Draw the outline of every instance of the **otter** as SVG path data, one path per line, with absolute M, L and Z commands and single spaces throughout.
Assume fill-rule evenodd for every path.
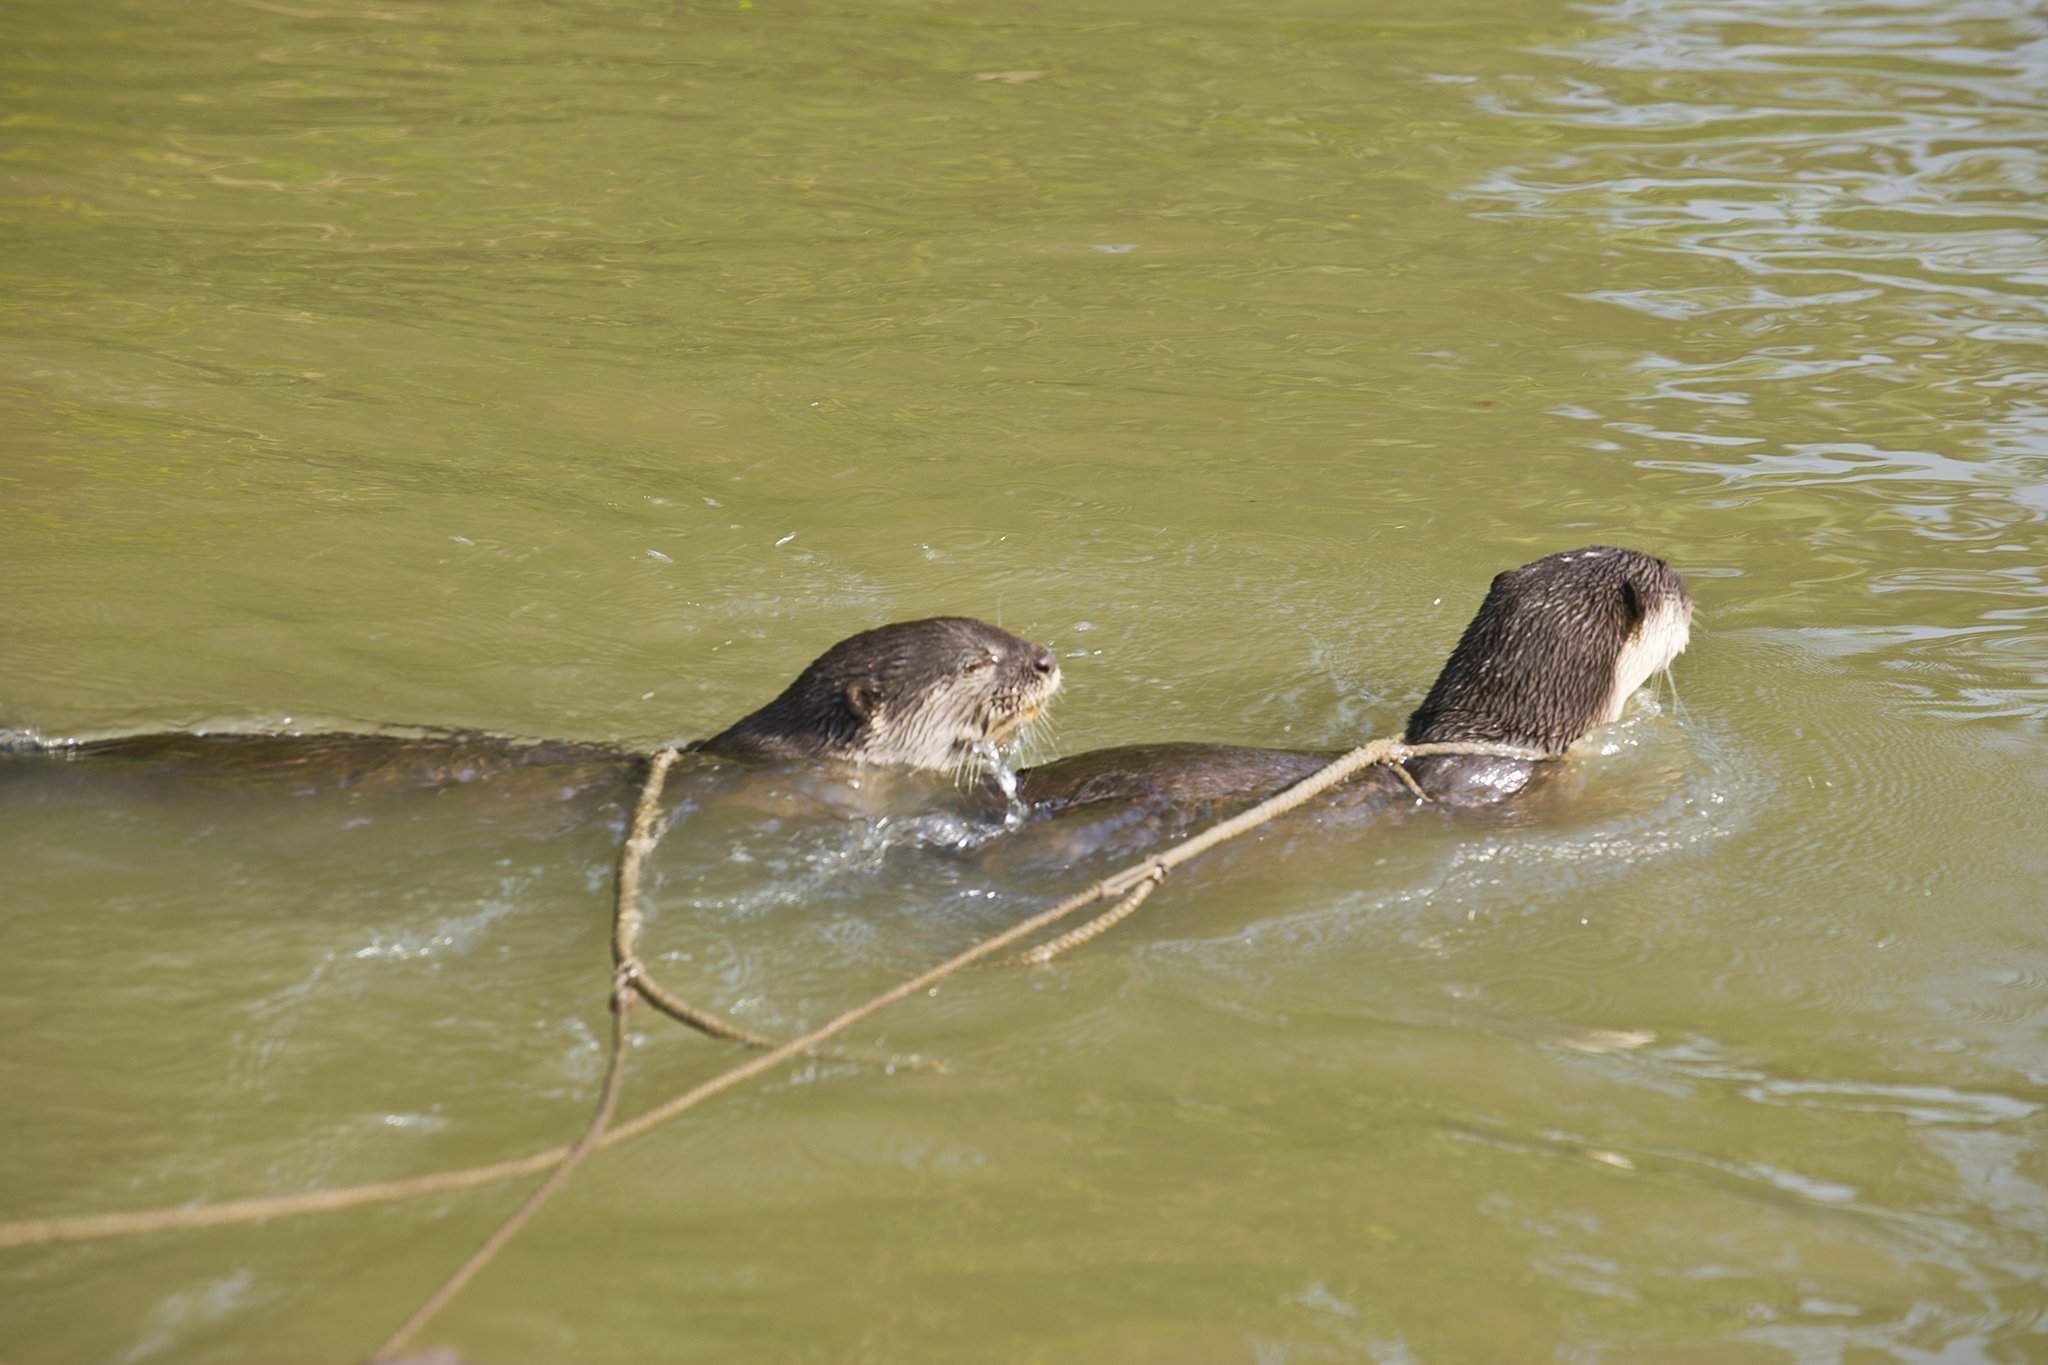
M 1486 741 L 1561 756 L 1594 726 L 1615 720 L 1634 691 L 1669 665 L 1687 645 L 1694 604 L 1679 577 L 1664 561 L 1634 550 L 1597 545 L 1550 555 L 1495 576 L 1486 597 L 1404 732 L 1406 742 Z M 1268 796 L 1312 774 L 1342 753 L 1170 743 L 1102 749 L 1025 769 L 1019 775 L 1019 794 L 1038 817 L 1102 803 L 1120 803 L 1188 815 Z M 1538 760 L 1440 755 L 1413 758 L 1403 766 L 1430 799 L 1454 806 L 1483 806 L 1517 794 L 1532 782 Z M 1412 794 L 1398 775 L 1377 766 L 1354 778 L 1325 801 L 1382 803 Z
M 1062 682 L 1058 662 L 1050 650 L 971 618 L 943 617 L 880 626 L 843 640 L 813 662 L 773 701 L 716 735 L 686 746 L 693 751 L 750 759 L 827 759 L 955 772 L 972 766 L 980 755 L 1009 743 L 1039 712 Z
M 992 748 L 1010 743 L 1042 709 L 1062 683 L 1058 663 L 1049 650 L 991 625 L 958 616 L 886 624 L 841 641 L 812 663 L 773 701 L 716 735 L 682 747 L 722 758 L 891 766 L 958 775 L 976 770 Z M 538 769 L 562 791 L 623 782 L 639 772 L 644 753 L 617 745 L 569 741 L 525 740 L 465 729 L 401 733 L 151 733 L 79 742 L 0 736 L 0 775 L 47 771 L 49 758 L 82 764 L 125 759 L 132 765 L 169 765 L 230 781 L 280 779 L 300 790 L 385 785 L 431 787 L 468 783 L 518 769 Z

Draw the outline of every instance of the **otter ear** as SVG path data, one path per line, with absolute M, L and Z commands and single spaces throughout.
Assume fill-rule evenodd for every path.
M 869 721 L 879 704 L 881 689 L 872 679 L 858 679 L 846 685 L 842 694 L 848 708 L 856 718 L 863 722 Z
M 1621 598 L 1626 627 L 1630 633 L 1634 632 L 1646 615 L 1641 596 L 1633 583 L 1624 581 L 1621 587 Z

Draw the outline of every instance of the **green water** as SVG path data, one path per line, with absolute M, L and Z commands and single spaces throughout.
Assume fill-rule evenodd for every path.
M 974 7 L 808 3 L 15 6 L 0 59 L 0 724 L 71 736 L 179 726 L 463 725 L 590 740 L 704 734 L 758 702 L 829 641 L 885 619 L 964 611 L 1055 645 L 1069 680 L 1040 753 L 1167 737 L 1324 747 L 1397 728 L 1496 570 L 1572 544 L 1621 542 L 1669 557 L 1700 603 L 1676 686 L 1591 744 L 1578 802 L 1526 822 L 1283 829 L 1176 877 L 1137 918 L 1051 971 L 979 972 L 877 1020 L 862 1042 L 944 1057 L 946 1074 L 813 1062 L 596 1159 L 426 1335 L 476 1361 L 2022 1361 L 2048 1359 L 2048 780 L 2048 19 L 2020 0 L 1803 4 L 1440 2 Z M 601 1070 L 613 806 L 511 818 L 469 790 L 360 812 L 210 792 L 164 800 L 88 785 L 0 794 L 0 1220 L 328 1188 L 529 1153 L 579 1129 Z M 359 1360 L 518 1199 L 509 1187 L 270 1225 L 0 1253 L 0 1353 L 10 1362 Z M 876 845 L 866 826 L 681 807 L 656 863 L 650 955 L 691 996 L 771 1032 L 816 1022 L 1081 881 Z M 625 1104 L 634 1113 L 731 1063 L 735 1053 L 642 1017 Z

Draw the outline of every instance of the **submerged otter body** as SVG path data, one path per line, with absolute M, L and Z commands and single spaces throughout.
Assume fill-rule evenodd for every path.
M 989 748 L 1012 740 L 1060 687 L 1060 671 L 1049 651 L 995 627 L 964 618 L 936 618 L 881 626 L 840 642 L 815 661 L 775 700 L 721 733 L 688 747 L 716 757 L 886 766 L 954 773 L 973 768 Z M 624 785 L 639 775 L 645 753 L 610 744 L 526 740 L 472 731 L 425 731 L 412 733 L 153 733 L 74 743 L 0 742 L 0 780 L 46 778 L 57 768 L 70 775 L 167 772 L 186 782 L 237 783 L 307 794 L 323 790 L 438 788 L 525 774 L 556 796 Z
M 1410 743 L 1488 741 L 1560 756 L 1595 726 L 1617 719 L 1627 698 L 1686 648 L 1693 607 L 1681 579 L 1662 561 L 1636 551 L 1605 546 L 1554 554 L 1498 575 L 1426 698 L 1410 718 L 1403 738 Z M 1121 747 L 1088 752 L 1022 771 L 1019 795 L 1043 816 L 1113 802 L 1188 815 L 1263 798 L 1307 777 L 1343 751 L 1296 751 L 1181 743 Z M 1485 805 L 1515 794 L 1529 784 L 1538 763 L 1514 758 L 1427 755 L 1404 765 L 1427 797 L 1451 805 Z M 1349 781 L 1326 801 L 1378 804 L 1412 795 L 1396 774 L 1376 767 Z
M 155 732 L 88 741 L 19 746 L 0 750 L 0 781 L 48 776 L 54 762 L 65 775 L 98 778 L 117 770 L 136 775 L 160 771 L 186 785 L 242 785 L 307 794 L 322 790 L 437 788 L 499 779 L 516 771 L 545 771 L 545 780 L 566 792 L 622 781 L 637 755 L 613 745 L 560 741 L 528 741 L 476 731 L 426 730 L 409 733 L 339 732 Z

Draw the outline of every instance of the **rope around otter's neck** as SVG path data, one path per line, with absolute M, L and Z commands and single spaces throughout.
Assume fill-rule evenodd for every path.
M 635 954 L 641 921 L 640 868 L 660 838 L 655 816 L 662 789 L 678 751 L 666 748 L 653 756 L 618 863 L 613 908 L 613 969 L 610 1000 L 614 1021 L 599 1104 L 576 1143 L 514 1160 L 339 1190 L 137 1212 L 0 1223 L 0 1249 L 249 1222 L 395 1201 L 545 1172 L 546 1178 L 455 1274 L 421 1305 L 372 1359 L 390 1359 L 484 1267 L 589 1154 L 645 1134 L 694 1107 L 834 1038 L 865 1019 L 1103 899 L 1124 898 L 1112 911 L 1039 949 L 1039 961 L 1102 932 L 1135 909 L 1170 870 L 1303 804 L 1367 767 L 1442 753 L 1544 760 L 1556 756 L 1513 746 L 1462 742 L 1408 745 L 1388 737 L 1350 750 L 1310 776 L 1239 814 L 1216 823 L 1160 854 L 1111 874 L 1082 891 L 842 1013 L 804 1035 L 771 1047 L 617 1127 L 609 1126 L 623 1071 L 625 1018 L 645 972 Z

